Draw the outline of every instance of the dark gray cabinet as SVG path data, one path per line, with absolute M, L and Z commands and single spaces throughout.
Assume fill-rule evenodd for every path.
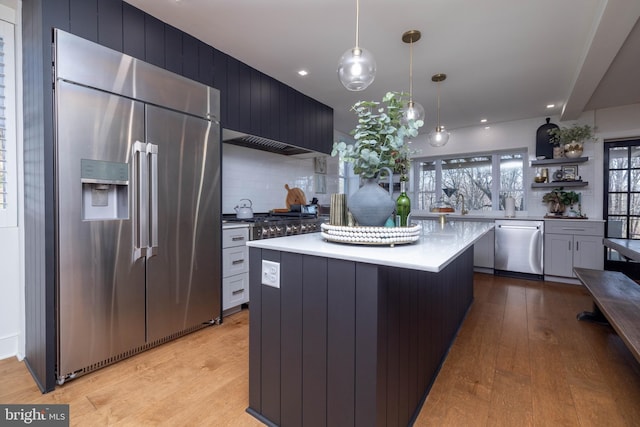
M 267 425 L 316 426 L 403 426 L 412 425 L 466 314 L 473 300 L 473 247 L 468 248 L 438 273 L 414 270 L 251 247 L 249 259 L 251 310 L 249 337 L 249 412 Z M 265 286 L 261 282 L 262 259 L 280 263 L 280 288 Z
M 138 9 L 126 3 L 122 3 L 122 46 L 121 48 L 124 53 L 140 59 L 145 58 L 145 40 L 144 13 Z M 103 45 L 103 40 L 99 38 L 99 43 Z M 104 28 L 108 28 L 107 24 L 103 23 Z M 119 17 L 112 18 L 117 22 Z M 114 3 L 112 0 L 107 3 Z M 112 48 L 117 49 L 117 47 Z

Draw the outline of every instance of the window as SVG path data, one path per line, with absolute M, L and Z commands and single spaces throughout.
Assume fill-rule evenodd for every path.
M 640 239 L 640 139 L 633 140 L 604 142 L 604 174 L 603 217 L 605 221 L 605 237 L 609 238 L 630 239 Z M 615 250 L 608 248 L 606 252 L 605 263 L 605 270 L 621 271 L 633 278 L 640 277 L 640 263 L 629 260 Z
M 412 163 L 415 173 L 414 178 L 417 185 L 415 197 L 417 201 L 416 210 L 427 210 L 441 198 L 455 205 L 460 195 L 464 196 L 465 208 L 471 211 L 482 211 L 503 210 L 505 197 L 512 196 L 516 201 L 516 210 L 525 210 L 525 196 L 523 180 L 523 174 L 526 155 L 525 150 L 516 152 L 501 152 L 463 155 L 463 156 L 417 159 Z
M 640 239 L 640 140 L 611 143 L 606 143 L 605 148 L 606 163 L 605 178 L 605 183 L 607 190 L 604 217 L 607 221 L 607 237 L 630 239 Z
M 17 174 L 16 169 L 15 104 L 14 40 L 14 26 L 0 19 L 0 226 L 17 226 Z

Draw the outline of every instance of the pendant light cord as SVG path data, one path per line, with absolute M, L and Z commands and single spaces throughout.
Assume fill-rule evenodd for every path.
M 357 50 L 359 47 L 359 0 L 356 0 L 356 33 L 355 46 Z
M 412 91 L 412 86 L 413 76 L 412 71 L 413 67 L 412 60 L 412 53 L 413 41 L 411 41 L 410 46 L 410 102 L 413 102 Z
M 441 131 L 440 130 L 440 90 L 439 88 L 440 84 L 438 81 L 437 88 L 437 132 Z

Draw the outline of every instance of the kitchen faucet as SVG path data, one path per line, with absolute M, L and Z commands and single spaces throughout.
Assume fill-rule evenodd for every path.
M 461 215 L 463 215 L 468 214 L 468 210 L 465 210 L 464 196 L 460 193 L 458 193 L 456 197 L 456 204 L 460 202 L 460 198 L 462 200 L 462 204 Z

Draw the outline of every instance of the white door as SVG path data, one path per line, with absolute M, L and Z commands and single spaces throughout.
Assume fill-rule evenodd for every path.
M 573 277 L 573 235 L 551 234 L 545 235 L 544 273 L 548 275 L 568 277 Z
M 574 239 L 575 244 L 574 253 L 574 267 L 587 268 L 600 270 L 604 270 L 603 241 L 602 237 L 596 236 L 575 236 Z

